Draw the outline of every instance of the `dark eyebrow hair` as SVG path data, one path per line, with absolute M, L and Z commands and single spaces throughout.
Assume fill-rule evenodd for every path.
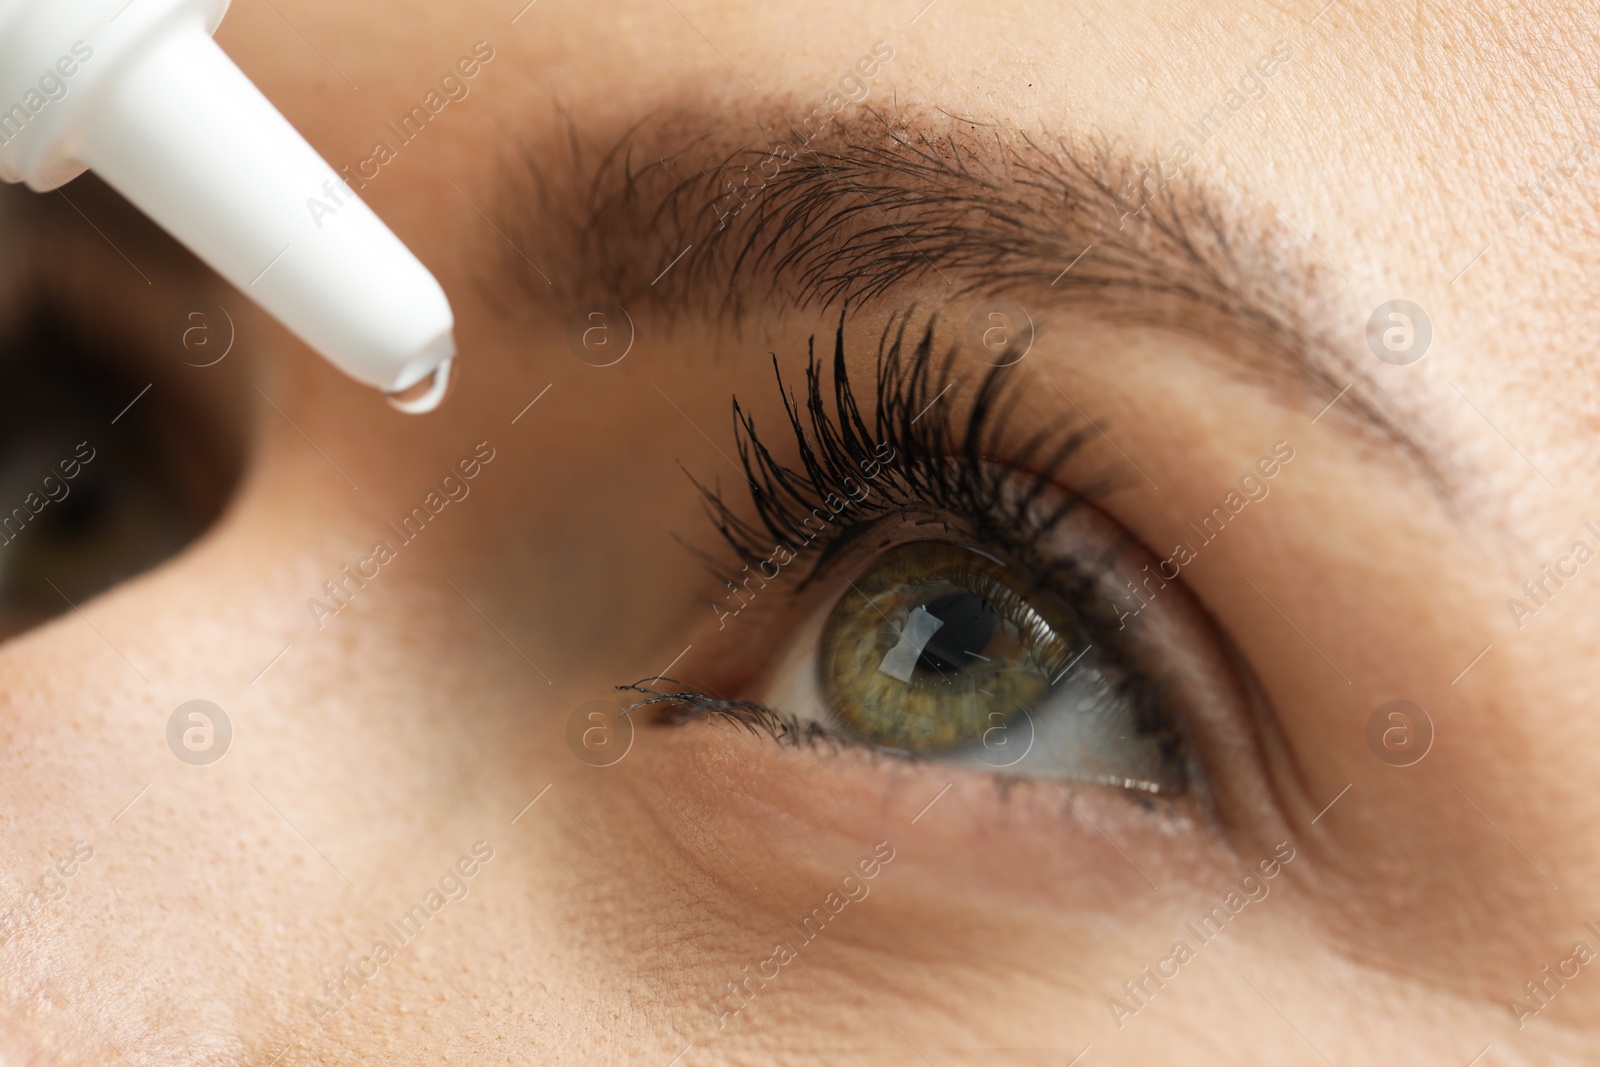
M 779 118 L 734 134 L 698 108 L 677 108 L 650 115 L 597 151 L 570 122 L 565 139 L 524 140 L 512 154 L 497 192 L 502 236 L 495 277 L 512 279 L 518 298 L 569 313 L 602 299 L 672 319 L 697 316 L 736 324 L 757 310 L 859 306 L 897 294 L 942 286 L 944 299 L 1004 295 L 1031 309 L 1064 308 L 1108 323 L 1169 329 L 1203 339 L 1225 371 L 1261 386 L 1281 404 L 1315 413 L 1331 403 L 1327 419 L 1373 444 L 1398 448 L 1449 504 L 1451 495 L 1439 447 L 1407 429 L 1412 413 L 1396 411 L 1373 384 L 1374 359 L 1361 342 L 1364 316 L 1349 309 L 1339 276 L 1270 205 L 1254 196 L 1221 194 L 1180 168 L 1171 174 L 1102 136 L 1071 139 L 927 113 L 862 108 L 813 134 Z M 761 110 L 774 115 L 796 112 L 774 102 Z

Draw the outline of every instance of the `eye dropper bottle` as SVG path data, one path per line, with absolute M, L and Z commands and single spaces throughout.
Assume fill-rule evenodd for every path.
M 455 349 L 452 311 L 438 282 L 211 39 L 229 0 L 0 0 L 0 177 L 44 193 L 90 169 L 317 352 L 350 376 L 384 392 L 395 407 L 410 413 L 430 412 L 445 398 Z M 338 211 L 311 212 L 307 200 L 333 195 Z

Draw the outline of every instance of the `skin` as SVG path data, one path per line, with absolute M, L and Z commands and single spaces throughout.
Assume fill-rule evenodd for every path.
M 161 379 L 240 413 L 213 433 L 246 456 L 237 493 L 219 523 L 173 560 L 0 646 L 4 903 L 19 899 L 82 840 L 94 853 L 0 956 L 0 1050 L 18 1062 L 291 1064 L 348 1062 L 1021 1063 L 1078 1063 L 1578 1063 L 1600 1045 L 1600 979 L 1588 965 L 1521 1024 L 1507 1002 L 1583 943 L 1600 952 L 1596 692 L 1600 566 L 1585 567 L 1518 629 L 1505 604 L 1600 519 L 1595 303 L 1586 266 L 1600 250 L 1592 161 L 1519 226 L 1506 201 L 1588 135 L 1598 20 L 1578 7 L 1479 11 L 1296 5 L 1066 7 L 941 1 L 924 13 L 853 5 L 538 3 L 509 25 L 510 4 L 325 5 L 237 3 L 217 39 L 330 161 L 360 159 L 377 130 L 480 38 L 497 50 L 471 88 L 361 194 L 442 281 L 456 311 L 461 380 L 442 411 L 419 419 L 396 414 L 133 222 L 105 221 L 156 277 L 146 292 L 72 215 L 59 220 L 78 299 L 136 338 L 156 336 L 170 307 L 200 294 L 226 304 L 240 328 L 237 359 Z M 730 395 L 777 419 L 767 351 L 796 373 L 809 335 L 830 330 L 838 309 L 772 306 L 735 330 L 709 316 L 640 308 L 637 350 L 604 370 L 577 361 L 563 335 L 574 306 L 508 294 L 504 243 L 478 211 L 502 203 L 495 166 L 515 136 L 550 147 L 567 119 L 607 144 L 657 100 L 690 101 L 736 125 L 766 114 L 739 70 L 776 96 L 812 100 L 878 38 L 896 48 L 871 97 L 1031 128 L 1105 131 L 1150 154 L 1281 38 L 1296 56 L 1190 167 L 1210 187 L 1291 223 L 1338 276 L 1328 297 L 1362 395 L 1394 405 L 1444 453 L 1460 504 L 1447 509 L 1401 450 L 1318 414 L 1334 393 L 1288 399 L 1219 369 L 1201 338 L 1052 311 L 1030 367 L 1107 430 L 1058 474 L 1065 487 L 1125 461 L 1144 473 L 1100 506 L 1158 555 L 1280 439 L 1296 457 L 1182 579 L 1195 606 L 1261 692 L 1254 713 L 1240 700 L 1206 770 L 1212 811 L 1149 812 L 1110 787 L 1029 785 L 1004 793 L 974 770 L 778 744 L 722 725 L 640 726 L 621 762 L 596 768 L 577 759 L 567 729 L 582 705 L 658 670 L 758 699 L 827 591 L 720 632 L 707 606 L 722 590 L 670 535 L 713 546 L 697 495 L 676 464 L 732 489 Z M 305 603 L 483 441 L 494 450 L 470 491 L 319 629 Z M 739 1012 L 709 1007 L 882 841 L 894 859 Z M 336 1012 L 307 1007 L 481 840 L 494 857 Z M 1123 990 L 1283 842 L 1295 857 L 1139 1011 Z M 1362 343 L 1365 315 L 1397 296 L 1429 310 L 1435 346 L 1412 367 L 1378 365 Z M 1421 763 L 1391 768 L 1367 747 L 1368 718 L 1396 696 L 1427 710 L 1436 738 Z M 214 700 L 232 720 L 232 748 L 210 767 L 175 760 L 164 735 L 174 707 Z M 848 329 L 857 370 L 895 307 L 947 298 L 932 284 L 867 309 Z M 1058 394 L 1040 385 L 1017 414 L 1021 426 L 1058 413 Z M 533 244 L 525 252 L 556 278 L 573 265 Z

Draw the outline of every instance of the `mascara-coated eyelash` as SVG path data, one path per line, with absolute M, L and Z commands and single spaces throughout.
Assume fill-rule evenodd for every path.
M 802 590 L 877 519 L 914 507 L 960 517 L 973 538 L 1008 558 L 1040 586 L 1078 585 L 1079 564 L 1043 556 L 1037 546 L 1064 516 L 1114 487 L 1112 478 L 1102 478 L 1077 491 L 1062 493 L 1053 476 L 1094 434 L 1090 427 L 1071 428 L 1071 416 L 1060 415 L 1026 438 L 1006 448 L 1006 428 L 1024 396 L 1025 377 L 1015 365 L 986 367 L 973 397 L 963 410 L 951 394 L 965 381 L 956 376 L 959 348 L 953 347 L 939 360 L 932 356 L 937 319 L 930 318 L 910 350 L 907 336 L 915 308 L 890 320 L 878 342 L 876 388 L 870 424 L 863 414 L 847 372 L 843 313 L 833 340 L 831 413 L 813 337 L 809 342 L 804 404 L 785 385 L 774 354 L 773 363 L 788 423 L 799 449 L 797 467 L 779 461 L 758 437 L 754 416 L 734 398 L 736 451 L 748 482 L 756 519 L 748 522 L 719 493 L 689 476 L 702 494 L 709 516 L 744 570 L 729 574 L 708 555 L 693 549 L 728 588 L 737 590 L 754 569 L 764 583 L 783 580 Z M 774 546 L 811 557 L 798 571 L 773 562 Z M 1056 501 L 1041 517 L 1041 500 Z

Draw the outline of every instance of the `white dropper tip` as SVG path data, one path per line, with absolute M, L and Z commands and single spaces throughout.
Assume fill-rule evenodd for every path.
M 411 414 L 425 413 L 436 409 L 447 395 L 452 384 L 451 372 L 454 356 L 445 359 L 428 377 L 405 389 L 384 394 L 390 406 L 404 413 Z
M 450 305 L 436 280 L 209 37 L 226 4 L 213 0 L 134 0 L 108 19 L 98 0 L 43 0 L 54 11 L 43 19 L 60 24 L 62 7 L 102 15 L 86 37 L 95 54 L 81 64 L 79 83 L 30 134 L 47 141 L 18 154 L 23 177 L 35 188 L 51 189 L 87 166 L 316 351 L 352 377 L 383 391 L 401 411 L 416 413 L 434 409 L 446 395 L 455 348 Z M 47 68 L 55 53 L 39 59 Z

